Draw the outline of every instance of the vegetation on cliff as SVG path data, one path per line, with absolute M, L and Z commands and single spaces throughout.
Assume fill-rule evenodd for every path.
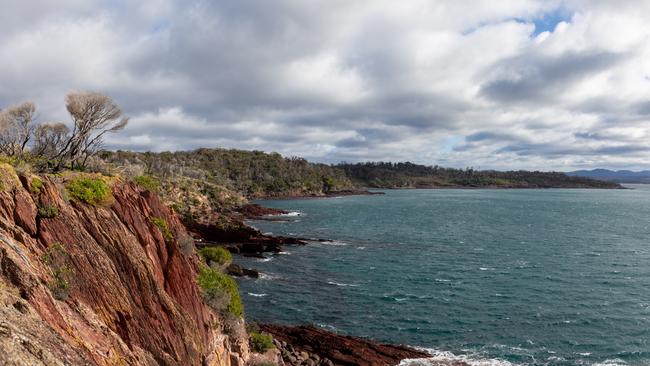
M 198 283 L 202 290 L 204 296 L 209 304 L 218 311 L 226 310 L 231 315 L 237 317 L 243 316 L 244 309 L 239 292 L 237 284 L 233 278 L 212 267 L 203 266 L 200 270 L 198 278 Z

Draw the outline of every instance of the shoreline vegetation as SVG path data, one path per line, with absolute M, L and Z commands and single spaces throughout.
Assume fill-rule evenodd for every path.
M 304 245 L 313 239 L 267 235 L 245 223 L 250 219 L 273 219 L 289 213 L 248 203 L 253 199 L 314 198 L 383 194 L 368 189 L 432 188 L 623 188 L 617 184 L 551 172 L 504 172 L 432 167 L 408 163 L 366 163 L 329 165 L 309 162 L 302 158 L 252 151 L 216 149 L 157 153 L 101 150 L 104 135 L 125 129 L 129 120 L 108 96 L 84 91 L 66 96 L 66 107 L 72 119 L 72 130 L 61 122 L 35 123 L 36 107 L 31 101 L 0 111 L 0 209 L 1 257 L 10 258 L 17 272 L 0 276 L 0 295 L 15 298 L 4 287 L 28 294 L 23 297 L 36 310 L 82 302 L 106 309 L 108 330 L 128 346 L 110 357 L 152 357 L 163 364 L 177 364 L 203 357 L 173 331 L 181 325 L 206 349 L 222 347 L 216 350 L 236 364 L 275 364 L 279 356 L 291 365 L 396 364 L 400 359 L 426 357 L 423 353 L 407 347 L 388 346 L 311 327 L 261 326 L 261 331 L 244 329 L 244 310 L 235 281 L 228 275 L 256 277 L 256 271 L 232 265 L 229 253 L 253 256 L 282 252 L 282 245 Z M 182 316 L 193 321 L 186 324 L 175 318 L 166 329 L 146 328 L 160 314 L 148 314 L 135 304 L 128 314 L 123 305 L 112 303 L 105 286 L 90 286 L 105 275 L 97 271 L 108 271 L 113 288 L 125 289 L 118 299 L 131 305 L 128 288 L 139 288 L 143 284 L 129 282 L 109 270 L 116 267 L 140 273 L 128 279 L 144 278 L 160 287 L 157 292 L 136 294 L 155 304 L 173 301 Z M 49 324 L 53 341 L 64 354 L 75 346 L 48 310 L 40 313 L 39 321 Z M 87 253 L 103 253 L 104 247 L 122 247 L 96 269 Z M 156 340 L 172 337 L 178 350 L 176 363 Z M 25 266 L 26 253 L 41 253 L 45 247 L 48 268 L 35 262 Z M 137 254 L 140 262 L 151 261 L 151 267 L 141 267 L 126 253 Z M 221 332 L 229 340 L 221 345 L 209 342 Z M 208 329 L 212 318 L 220 325 L 207 335 L 199 329 Z M 72 312 L 76 319 L 69 324 L 81 324 L 85 314 Z M 72 260 L 67 252 L 85 259 L 84 265 Z M 170 289 L 165 282 L 169 275 L 176 281 Z M 49 290 L 27 283 L 49 283 Z M 133 355 L 133 348 L 145 350 L 146 355 Z M 79 352 L 80 360 L 97 354 Z M 77 240 L 75 232 L 85 233 L 85 240 Z M 273 350 L 268 334 L 277 337 Z M 96 343 L 87 347 L 102 347 L 101 336 Z M 13 254 L 16 247 L 21 247 L 20 258 Z M 95 328 L 80 329 L 94 335 Z M 193 312 L 181 313 L 187 304 Z M 30 279 L 17 283 L 13 277 Z M 105 237 L 103 232 L 120 232 Z

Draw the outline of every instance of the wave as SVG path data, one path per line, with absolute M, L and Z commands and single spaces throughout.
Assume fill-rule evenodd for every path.
M 270 274 L 262 273 L 260 271 L 259 275 L 259 279 L 266 280 L 275 280 L 280 278 L 280 276 Z
M 266 258 L 261 258 L 255 259 L 259 262 L 268 262 L 272 260 L 274 258 L 270 257 L 264 257 Z
M 270 215 L 268 216 L 279 217 L 294 217 L 301 216 L 305 215 L 301 212 L 297 211 L 290 211 L 292 212 L 284 213 L 285 214 Z
M 406 359 L 402 360 L 398 366 L 436 366 L 442 363 L 451 363 L 456 362 L 461 363 L 465 363 L 472 366 L 512 366 L 517 365 L 505 360 L 476 358 L 465 355 L 456 355 L 452 352 L 418 347 L 413 348 L 432 354 L 430 358 Z
M 255 297 L 264 297 L 268 295 L 269 294 L 263 293 L 260 294 L 248 292 L 247 295 Z
M 336 240 L 332 240 L 328 241 L 321 241 L 320 244 L 334 246 L 347 246 L 350 244 L 345 242 Z
M 328 281 L 327 283 L 331 285 L 333 285 L 343 287 L 358 287 L 362 285 L 358 284 L 352 284 L 340 283 L 332 281 Z

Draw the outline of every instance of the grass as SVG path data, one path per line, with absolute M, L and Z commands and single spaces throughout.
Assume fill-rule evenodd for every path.
M 250 337 L 249 340 L 251 348 L 254 352 L 261 353 L 265 353 L 269 350 L 275 348 L 272 336 L 267 334 L 264 334 L 254 331 L 249 333 Z
M 0 191 L 10 191 L 19 186 L 20 184 L 15 170 L 13 166 L 7 163 L 0 162 Z
M 96 206 L 106 205 L 112 201 L 112 194 L 111 189 L 105 180 L 98 177 L 94 178 L 86 176 L 80 176 L 73 179 L 66 184 L 66 190 L 70 198 L 77 200 Z
M 202 290 L 203 294 L 210 304 L 216 303 L 219 311 L 226 310 L 231 314 L 237 317 L 243 317 L 244 309 L 237 284 L 233 278 L 214 269 L 209 267 L 204 266 L 200 269 L 200 273 L 197 281 Z M 224 304 L 222 309 L 221 300 L 225 298 Z
M 173 234 L 168 225 L 168 224 L 165 219 L 157 217 L 152 217 L 151 221 L 154 225 L 158 227 L 162 234 L 166 242 L 167 241 L 172 241 L 173 239 Z
M 138 186 L 147 191 L 154 192 L 158 192 L 160 188 L 160 181 L 156 178 L 152 176 L 148 175 L 142 175 L 134 178 L 134 181 Z
M 226 265 L 232 263 L 232 256 L 229 251 L 222 247 L 205 247 L 201 249 L 200 248 L 199 253 L 206 261 L 210 262 L 214 262 L 220 265 Z

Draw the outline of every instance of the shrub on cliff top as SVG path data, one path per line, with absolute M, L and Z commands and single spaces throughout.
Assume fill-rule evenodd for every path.
M 148 175 L 142 175 L 134 178 L 134 182 L 141 188 L 147 191 L 155 192 L 159 192 L 158 191 L 160 187 L 160 181 L 156 178 L 152 176 Z
M 90 204 L 95 206 L 104 205 L 110 203 L 112 198 L 112 194 L 111 189 L 107 183 L 101 178 L 92 178 L 84 176 L 80 176 L 70 181 L 66 184 L 66 190 L 70 197 Z
M 205 247 L 200 249 L 199 253 L 206 261 L 210 262 L 214 262 L 220 265 L 226 265 L 232 263 L 232 256 L 229 251 L 222 247 Z
M 225 310 L 220 303 L 225 303 L 225 309 L 231 314 L 240 318 L 243 314 L 243 306 L 237 284 L 233 278 L 212 268 L 203 266 L 200 270 L 200 273 L 197 281 L 202 290 L 204 296 L 209 303 L 220 311 Z
M 265 353 L 269 350 L 275 348 L 272 336 L 267 334 L 263 334 L 254 331 L 250 333 L 249 341 L 252 351 L 259 353 Z

